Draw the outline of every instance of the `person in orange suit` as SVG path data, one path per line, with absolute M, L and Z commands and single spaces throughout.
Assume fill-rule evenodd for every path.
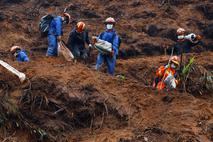
M 167 65 L 161 66 L 157 69 L 156 73 L 156 77 L 153 84 L 153 87 L 159 89 L 157 90 L 162 90 L 166 88 L 169 89 L 174 89 L 176 88 L 178 84 L 178 80 L 176 79 L 177 77 L 177 70 L 180 64 L 180 60 L 178 56 L 172 56 L 170 59 L 168 64 Z

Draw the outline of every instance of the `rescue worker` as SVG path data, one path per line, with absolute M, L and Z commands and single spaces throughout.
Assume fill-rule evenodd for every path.
M 153 84 L 153 87 L 158 89 L 159 90 L 163 90 L 165 88 L 171 89 L 175 89 L 178 84 L 178 80 L 176 79 L 177 77 L 177 70 L 180 64 L 180 60 L 178 56 L 172 56 L 170 59 L 168 64 L 163 66 L 161 66 L 157 69 L 156 73 L 156 77 Z
M 197 35 L 193 33 L 186 35 L 186 33 L 185 29 L 182 28 L 178 28 L 177 30 L 177 34 L 178 42 L 174 45 L 175 49 L 174 47 L 174 53 L 178 55 L 180 55 L 182 53 L 189 53 L 193 47 L 197 45 L 201 45 L 202 46 L 203 44 L 201 40 L 203 38 L 199 35 Z
M 54 17 L 50 24 L 48 35 L 48 44 L 49 44 L 47 52 L 47 54 L 45 55 L 50 56 L 57 56 L 58 54 L 58 41 L 59 43 L 62 39 L 63 32 L 62 30 L 62 26 L 66 24 L 69 24 L 70 22 L 71 17 L 70 16 L 68 13 L 63 13 L 63 16 L 58 16 Z
M 93 46 L 90 43 L 88 31 L 86 30 L 86 26 L 84 22 L 78 22 L 76 26 L 70 33 L 68 40 L 67 45 L 71 52 L 73 53 L 74 57 L 78 59 L 78 58 L 87 59 L 88 57 L 88 51 L 85 46 L 85 42 L 89 47 L 90 48 Z
M 110 75 L 114 75 L 116 62 L 116 57 L 118 54 L 119 42 L 119 37 L 116 32 L 114 28 L 116 23 L 116 21 L 111 17 L 110 17 L 105 20 L 106 31 L 102 32 L 99 36 L 98 38 L 102 40 L 104 40 L 112 44 L 112 52 L 111 50 L 110 54 L 104 54 L 100 52 L 99 53 L 97 57 L 96 68 L 96 70 L 99 70 L 103 63 L 104 62 L 106 62 L 108 70 L 108 72 Z
M 29 62 L 29 59 L 26 53 L 27 52 L 20 47 L 18 46 L 12 46 L 10 50 L 10 52 L 11 52 L 13 56 L 15 56 L 17 61 L 22 62 Z

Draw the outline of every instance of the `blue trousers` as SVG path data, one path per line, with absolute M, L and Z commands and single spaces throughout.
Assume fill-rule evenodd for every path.
M 58 54 L 58 47 L 57 36 L 53 35 L 48 35 L 48 45 L 47 54 L 45 55 L 50 56 L 57 56 Z
M 116 55 L 115 55 L 112 57 L 111 57 L 108 55 L 104 55 L 100 53 L 99 52 L 97 59 L 96 66 L 96 70 L 99 70 L 103 63 L 104 62 L 106 62 L 107 66 L 108 72 L 110 75 L 114 75 L 116 62 Z

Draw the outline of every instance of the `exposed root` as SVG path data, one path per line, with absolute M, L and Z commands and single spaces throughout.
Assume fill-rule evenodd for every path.
M 99 95 L 99 91 L 91 85 L 87 85 L 79 88 L 79 94 L 80 92 L 84 93 L 83 97 L 79 98 L 78 96 L 74 97 L 69 97 L 69 91 L 58 82 L 53 79 L 47 78 L 34 78 L 29 81 L 28 86 L 24 87 L 21 95 L 19 101 L 19 107 L 12 108 L 13 104 L 5 100 L 7 99 L 5 95 L 4 99 L 0 104 L 1 113 L 3 114 L 3 123 L 10 125 L 11 121 L 18 127 L 29 130 L 34 137 L 38 140 L 43 140 L 47 138 L 54 140 L 58 138 L 51 137 L 61 132 L 64 133 L 80 128 L 90 128 L 92 132 L 92 128 L 96 125 L 95 119 L 100 117 L 101 121 L 99 127 L 102 128 L 104 124 L 104 121 L 108 115 L 115 115 L 115 118 L 121 118 L 127 116 L 123 114 L 120 114 L 116 107 L 112 106 L 109 99 L 103 95 Z M 7 88 L 7 85 L 2 84 L 2 88 Z M 8 109 L 10 113 L 6 115 Z
M 213 93 L 213 77 L 212 73 L 208 71 L 204 68 L 202 66 L 194 65 L 192 68 L 191 72 L 188 75 L 185 81 L 185 85 L 186 91 L 190 93 L 190 94 L 197 95 L 209 95 Z

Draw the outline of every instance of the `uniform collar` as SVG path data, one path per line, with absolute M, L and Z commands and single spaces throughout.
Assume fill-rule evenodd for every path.
M 105 29 L 107 30 L 104 31 L 109 32 L 115 32 L 115 30 L 114 29 L 110 30 Z

